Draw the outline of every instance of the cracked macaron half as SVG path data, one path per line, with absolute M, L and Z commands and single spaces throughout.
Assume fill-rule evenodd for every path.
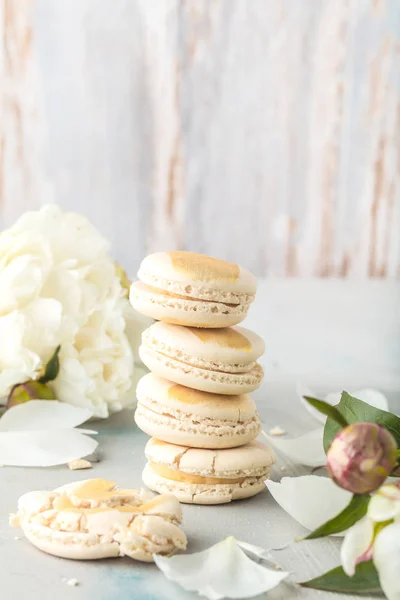
M 253 332 L 241 327 L 234 327 L 218 329 L 202 329 L 156 322 L 143 332 L 139 354 L 144 364 L 155 374 L 176 383 L 199 390 L 213 393 L 230 395 L 245 394 L 258 388 L 263 378 L 263 370 L 257 359 L 263 354 L 265 346 L 263 340 Z
M 220 504 L 253 496 L 265 489 L 265 481 L 268 477 L 275 459 L 273 451 L 267 446 L 257 441 L 253 441 L 241 447 L 215 450 L 192 448 L 170 444 L 152 437 L 147 444 L 145 450 L 147 461 L 142 477 L 144 482 L 148 488 L 161 494 L 172 493 L 183 503 L 204 504 Z
M 198 327 L 215 328 L 231 326 L 241 322 L 245 317 L 249 307 L 254 299 L 257 285 L 255 276 L 239 265 L 197 253 L 182 251 L 158 252 L 146 257 L 142 262 L 138 272 L 139 281 L 132 283 L 130 294 L 131 304 L 138 312 L 158 320 L 175 324 Z
M 138 402 L 135 414 L 135 420 L 140 429 L 149 435 L 167 442 L 199 448 L 231 448 L 245 444 L 256 438 L 262 428 L 253 399 L 246 394 L 228 396 L 200 391 L 177 384 L 150 373 L 140 379 L 136 392 Z

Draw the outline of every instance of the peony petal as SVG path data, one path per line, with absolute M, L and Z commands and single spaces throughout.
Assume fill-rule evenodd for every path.
M 72 428 L 81 424 L 86 421 L 93 415 L 92 411 L 56 401 L 33 400 L 8 409 L 0 420 L 0 431 L 56 430 Z
M 373 495 L 369 503 L 368 508 L 368 515 L 373 521 L 378 522 L 384 522 L 390 520 L 395 519 L 399 513 L 400 508 L 395 500 L 389 498 L 379 494 L 379 491 L 378 494 Z
M 78 430 L 70 429 L 58 429 L 54 431 L 0 431 L 0 464 L 8 466 L 19 466 L 26 467 L 30 466 L 45 467 L 63 464 L 75 459 L 81 458 L 88 455 L 94 451 L 98 444 L 95 440 L 81 434 Z
M 394 523 L 381 530 L 377 536 L 374 545 L 374 563 L 378 571 L 381 586 L 385 595 L 388 600 L 400 600 L 400 579 L 399 575 L 400 569 L 400 523 Z
M 254 562 L 241 550 L 237 542 L 233 537 L 229 537 L 204 551 L 188 555 L 177 556 L 170 558 L 166 558 L 156 555 L 154 558 L 157 565 L 169 579 L 176 582 L 188 591 L 195 591 L 199 594 L 205 596 L 211 600 L 218 600 L 224 598 L 246 598 L 258 595 L 275 588 L 289 573 L 269 569 Z
M 322 427 L 295 438 L 290 439 L 280 438 L 274 436 L 270 436 L 264 432 L 263 433 L 273 447 L 297 464 L 301 464 L 313 467 L 321 466 L 326 464 L 326 457 L 323 445 L 323 429 Z
M 255 556 L 259 559 L 269 561 L 274 560 L 272 555 L 271 555 L 270 551 L 258 546 L 237 540 L 236 541 L 238 546 L 248 554 Z
M 365 554 L 371 545 L 373 538 L 373 522 L 368 517 L 364 517 L 349 529 L 346 534 L 341 549 L 341 560 L 343 568 L 346 574 L 350 576 L 353 576 L 360 557 Z
M 311 475 L 296 477 L 284 477 L 279 483 L 271 481 L 266 481 L 266 485 L 273 497 L 285 511 L 307 529 L 313 530 L 320 526 L 341 512 L 350 501 L 352 494 L 349 492 L 338 487 L 330 478 Z

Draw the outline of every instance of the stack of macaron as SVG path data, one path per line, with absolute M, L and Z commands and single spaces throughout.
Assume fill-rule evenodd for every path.
M 132 284 L 130 298 L 133 307 L 139 312 L 156 320 L 143 334 L 139 353 L 143 362 L 151 371 L 139 381 L 137 391 L 136 424 L 151 437 L 145 449 L 147 461 L 143 474 L 143 481 L 152 491 L 174 493 L 182 502 L 200 504 L 218 504 L 252 496 L 262 491 L 274 460 L 271 449 L 255 440 L 260 431 L 261 426 L 255 403 L 248 393 L 258 388 L 262 380 L 263 370 L 257 360 L 264 351 L 264 341 L 253 332 L 236 325 L 244 319 L 256 293 L 256 278 L 238 265 L 192 252 L 175 251 L 154 253 L 144 259 L 138 273 L 139 281 Z

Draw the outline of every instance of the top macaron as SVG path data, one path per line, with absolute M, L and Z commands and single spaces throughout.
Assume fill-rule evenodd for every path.
M 133 283 L 131 287 L 130 300 L 133 307 L 139 312 L 154 319 L 179 325 L 208 328 L 228 327 L 240 323 L 245 317 L 256 292 L 256 278 L 248 271 L 236 264 L 197 253 L 181 251 L 155 253 L 148 256 L 142 261 L 138 274 L 139 281 Z

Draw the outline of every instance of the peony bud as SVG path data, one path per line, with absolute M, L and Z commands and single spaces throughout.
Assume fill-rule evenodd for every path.
M 371 492 L 378 489 L 395 467 L 397 459 L 397 444 L 391 433 L 382 426 L 371 422 L 358 422 L 346 427 L 337 434 L 327 452 L 327 466 L 332 479 L 341 487 L 356 494 L 362 494 Z
M 12 388 L 7 401 L 7 408 L 8 408 L 33 400 L 55 400 L 56 398 L 52 389 L 46 384 L 31 380 L 25 383 L 17 385 Z

